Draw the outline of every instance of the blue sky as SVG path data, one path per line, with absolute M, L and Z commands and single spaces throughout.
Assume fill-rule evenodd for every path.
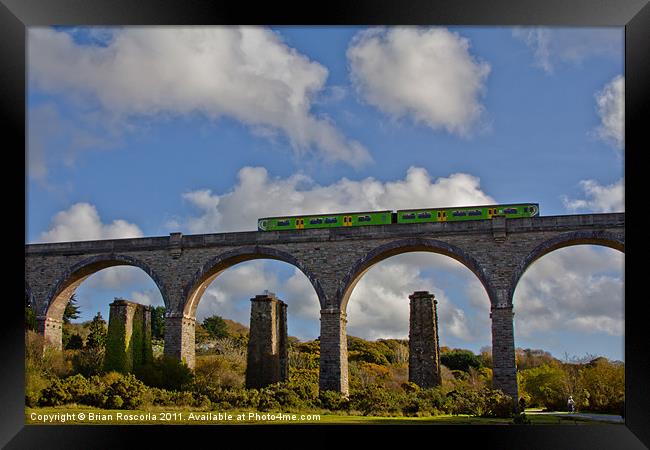
M 499 202 L 538 202 L 543 215 L 623 211 L 623 67 L 623 29 L 505 28 L 490 27 L 402 28 L 310 27 L 257 28 L 30 28 L 29 37 L 27 241 L 36 242 L 166 235 L 177 230 L 187 234 L 256 229 L 256 217 L 288 214 Z M 559 250 L 539 260 L 525 275 L 515 293 L 516 346 L 546 349 L 556 356 L 598 354 L 623 360 L 623 256 L 612 250 L 586 246 Z M 475 277 L 464 267 L 441 255 L 415 254 L 391 258 L 375 266 L 357 286 L 348 306 L 348 333 L 370 338 L 407 336 L 408 292 L 427 288 L 439 297 L 441 344 L 475 350 L 490 344 L 487 298 Z M 258 260 L 231 268 L 213 283 L 199 306 L 198 319 L 214 313 L 247 323 L 250 298 L 265 289 L 274 290 L 289 303 L 289 332 L 306 340 L 318 336 L 318 305 L 305 277 L 287 264 Z M 153 284 L 139 269 L 114 268 L 96 273 L 77 290 L 85 320 L 100 310 L 108 317 L 108 304 L 116 295 L 151 304 L 163 304 Z

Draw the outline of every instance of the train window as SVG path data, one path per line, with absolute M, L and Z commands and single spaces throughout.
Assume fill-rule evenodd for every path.
M 528 207 L 524 207 L 523 210 L 526 214 L 527 213 L 529 212 L 529 208 Z
M 277 222 L 277 226 L 288 226 L 290 224 L 289 220 L 278 220 Z
M 418 218 L 431 218 L 431 214 L 427 212 L 422 212 L 424 213 L 418 213 Z
M 402 215 L 402 219 L 415 219 L 416 216 L 415 213 L 411 213 L 409 214 L 404 214 Z
M 358 221 L 361 222 L 367 222 L 371 221 L 371 217 L 367 215 L 365 216 L 358 216 Z
M 335 217 L 328 217 L 330 218 L 325 218 L 324 222 L 329 224 L 330 223 L 335 223 L 337 222 L 337 218 Z
M 478 216 L 482 215 L 482 212 L 479 210 L 471 210 L 473 211 L 468 211 L 468 215 L 471 216 Z
M 321 224 L 323 223 L 323 219 L 321 218 L 317 218 L 315 219 L 310 219 L 309 223 L 313 225 L 317 224 Z
M 466 212 L 464 211 L 455 211 L 451 214 L 455 217 L 461 217 L 466 216 Z
M 505 210 L 504 208 L 504 213 L 509 214 L 515 214 L 517 213 L 517 209 L 515 208 L 506 208 Z

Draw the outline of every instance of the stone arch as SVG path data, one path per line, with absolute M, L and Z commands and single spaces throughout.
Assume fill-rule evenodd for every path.
M 440 254 L 451 257 L 465 266 L 476 275 L 486 290 L 491 302 L 497 297 L 484 269 L 477 260 L 460 248 L 454 245 L 439 240 L 422 238 L 412 238 L 393 241 L 375 248 L 354 263 L 343 279 L 336 294 L 335 305 L 342 311 L 346 310 L 350 295 L 358 282 L 369 269 L 379 262 L 390 257 L 409 252 L 428 252 Z
M 183 289 L 183 297 L 184 303 L 181 307 L 183 317 L 194 318 L 198 305 L 203 294 L 212 281 L 225 270 L 239 263 L 259 259 L 271 259 L 285 262 L 299 269 L 309 280 L 316 292 L 321 306 L 325 304 L 326 297 L 319 280 L 291 254 L 274 248 L 261 246 L 246 246 L 222 253 L 212 258 L 204 264 Z
M 625 242 L 624 235 L 605 231 L 575 231 L 577 232 L 564 233 L 541 243 L 525 256 L 514 271 L 511 280 L 508 295 L 509 301 L 511 304 L 517 284 L 525 272 L 534 262 L 550 252 L 561 248 L 578 245 L 596 245 L 608 247 L 620 251 L 624 253 L 624 246 Z
M 126 265 L 140 268 L 150 276 L 160 291 L 163 299 L 164 304 L 168 307 L 169 303 L 165 287 L 160 278 L 149 265 L 139 259 L 127 255 L 113 254 L 106 255 L 98 255 L 87 258 L 75 264 L 67 269 L 58 279 L 48 293 L 45 304 L 40 308 L 39 315 L 43 318 L 61 320 L 67 303 L 70 297 L 81 284 L 84 281 L 90 276 L 99 271 L 106 268 Z

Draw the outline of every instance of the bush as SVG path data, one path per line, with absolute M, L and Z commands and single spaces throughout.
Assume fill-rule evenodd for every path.
M 144 401 L 144 395 L 147 389 L 145 385 L 132 374 L 114 376 L 115 372 L 111 372 L 107 378 L 106 387 L 104 394 L 108 399 L 105 407 L 110 408 L 115 396 L 118 396 L 124 403 L 119 406 L 125 409 L 137 409 Z
M 324 391 L 319 394 L 319 403 L 322 408 L 327 409 L 331 411 L 341 410 L 345 410 L 349 409 L 350 404 L 349 399 L 344 396 L 339 392 L 335 391 L 331 391 L 327 390 L 329 391 Z
M 72 360 L 74 371 L 87 377 L 100 374 L 103 370 L 103 364 L 105 352 L 104 348 L 100 347 L 95 348 L 86 348 L 76 351 Z
M 181 362 L 169 356 L 164 355 L 155 359 L 152 363 L 141 366 L 135 372 L 137 378 L 149 386 L 170 390 L 191 390 L 194 380 L 194 375 L 184 362 Z

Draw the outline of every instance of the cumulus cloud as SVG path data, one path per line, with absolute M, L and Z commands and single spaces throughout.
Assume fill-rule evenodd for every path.
M 86 202 L 81 202 L 72 205 L 69 209 L 61 211 L 54 216 L 49 230 L 40 234 L 39 242 L 61 242 L 91 240 L 133 238 L 142 237 L 143 233 L 137 225 L 128 222 L 122 219 L 115 220 L 109 224 L 103 223 L 95 206 Z
M 58 212 L 53 218 L 49 229 L 41 234 L 37 242 L 64 242 L 90 240 L 133 238 L 142 237 L 143 233 L 137 225 L 121 219 L 115 220 L 108 224 L 103 223 L 95 206 L 84 202 L 74 204 L 66 210 Z M 104 269 L 88 278 L 83 286 L 90 288 L 109 289 L 117 289 L 128 284 L 143 282 L 149 278 L 140 268 L 121 266 Z
M 566 195 L 562 199 L 564 204 L 568 211 L 575 212 L 579 210 L 588 211 L 599 213 L 616 212 L 622 212 L 625 210 L 624 199 L 624 178 L 612 184 L 604 186 L 593 180 L 584 180 L 579 183 L 586 197 L 583 199 L 569 199 Z
M 202 28 L 127 27 L 115 31 L 99 45 L 78 44 L 69 33 L 42 28 L 30 28 L 28 37 L 29 75 L 32 86 L 45 91 L 64 94 L 90 108 L 97 106 L 112 120 L 121 120 L 126 123 L 130 117 L 160 117 L 189 114 L 198 112 L 212 118 L 229 117 L 248 125 L 256 133 L 281 132 L 298 155 L 314 150 L 325 162 L 343 161 L 357 167 L 371 160 L 369 153 L 359 142 L 345 138 L 327 116 L 315 116 L 310 110 L 315 98 L 325 87 L 328 70 L 285 44 L 275 32 L 259 27 L 227 27 Z
M 618 58 L 622 63 L 624 47 L 623 29 L 607 28 L 545 28 L 541 27 L 529 28 L 516 27 L 513 31 L 514 37 L 526 43 L 533 53 L 535 60 L 535 65 L 551 75 L 558 65 L 568 64 L 577 65 L 590 58 L 599 57 Z
M 570 331 L 582 334 L 603 333 L 613 336 L 622 336 L 624 327 L 623 292 L 622 274 L 624 266 L 623 254 L 613 250 L 588 246 L 578 246 L 554 251 L 534 263 L 521 279 L 514 296 L 516 328 L 518 336 L 528 337 L 540 333 Z
M 317 185 L 308 177 L 302 174 L 295 174 L 286 178 L 271 178 L 264 167 L 243 167 L 238 174 L 238 181 L 232 191 L 219 195 L 208 189 L 197 190 L 184 194 L 183 198 L 200 211 L 200 215 L 191 217 L 185 221 L 185 226 L 193 233 L 251 230 L 256 229 L 258 218 L 268 216 L 329 213 L 336 212 L 416 208 L 434 205 L 443 206 L 473 205 L 494 203 L 494 199 L 480 189 L 480 178 L 464 173 L 457 173 L 433 180 L 425 168 L 410 167 L 403 180 L 382 182 L 370 177 L 359 181 L 350 180 L 345 178 L 326 186 Z M 180 225 L 177 220 L 173 225 Z
M 624 104 L 624 77 L 620 75 L 613 79 L 600 91 L 595 95 L 597 106 L 597 112 L 601 122 L 600 126 L 596 130 L 599 137 L 605 141 L 610 143 L 620 150 L 623 150 L 624 146 L 625 133 L 624 118 L 625 111 Z
M 430 277 L 424 276 L 413 260 L 413 254 L 396 256 L 373 266 L 358 283 L 350 297 L 347 308 L 348 320 L 348 333 L 369 339 L 388 338 L 408 338 L 409 322 L 409 295 L 418 290 L 426 290 L 434 294 L 438 302 L 438 315 L 441 346 L 452 340 L 471 341 L 487 331 L 476 326 L 476 322 L 470 319 L 464 310 L 451 301 L 445 291 Z M 449 263 L 441 260 L 452 260 L 448 257 L 431 254 L 422 254 L 417 264 L 427 261 L 429 267 L 439 267 Z M 457 270 L 466 270 L 458 265 Z
M 398 27 L 394 28 L 377 28 L 364 31 L 355 36 L 348 49 L 347 54 L 352 80 L 358 92 L 366 101 L 394 119 L 405 117 L 434 129 L 444 129 L 451 133 L 466 135 L 478 121 L 484 109 L 480 99 L 485 90 L 485 82 L 491 68 L 488 63 L 478 60 L 469 53 L 470 41 L 443 28 Z

